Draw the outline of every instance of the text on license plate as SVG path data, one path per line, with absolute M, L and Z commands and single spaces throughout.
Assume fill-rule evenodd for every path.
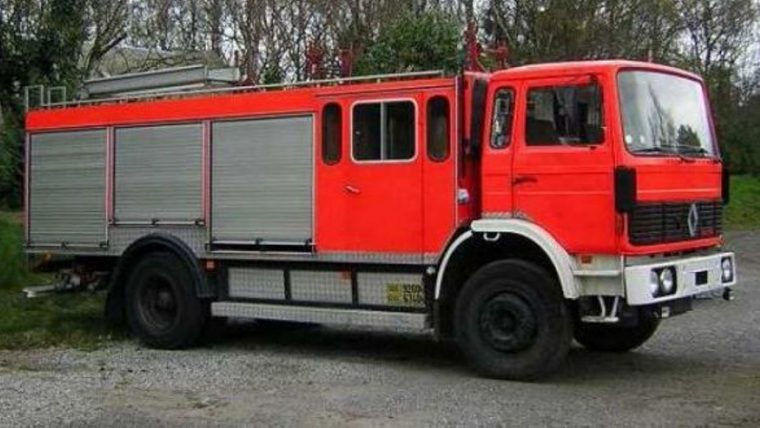
M 389 305 L 408 306 L 424 306 L 424 295 L 422 285 L 414 283 L 387 283 L 386 288 L 386 300 Z

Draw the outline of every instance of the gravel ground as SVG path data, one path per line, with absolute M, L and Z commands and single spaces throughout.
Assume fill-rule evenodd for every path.
M 622 355 L 595 354 L 574 347 L 560 373 L 537 384 L 487 380 L 473 376 L 454 347 L 433 342 L 428 335 L 416 332 L 392 333 L 366 329 L 304 328 L 296 330 L 264 328 L 248 325 L 230 328 L 225 338 L 206 348 L 180 352 L 149 351 L 129 342 L 92 352 L 59 349 L 25 352 L 0 352 L 0 425 L 154 426 L 301 425 L 587 425 L 760 425 L 760 267 L 760 233 L 731 234 L 728 241 L 737 252 L 741 278 L 734 303 L 720 299 L 699 301 L 695 311 L 666 321 L 653 339 L 637 351 Z

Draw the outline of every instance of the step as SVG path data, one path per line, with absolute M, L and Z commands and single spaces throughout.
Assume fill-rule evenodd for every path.
M 427 314 L 421 313 L 395 312 L 389 311 L 333 308 L 256 303 L 232 302 L 213 302 L 211 308 L 212 316 L 243 318 L 276 320 L 323 324 L 335 324 L 355 326 L 366 326 L 399 327 L 421 329 L 429 328 L 427 320 Z
M 23 292 L 28 299 L 36 298 L 48 295 L 60 291 L 62 288 L 60 284 L 48 284 L 50 285 L 31 286 L 23 288 L 22 292 Z

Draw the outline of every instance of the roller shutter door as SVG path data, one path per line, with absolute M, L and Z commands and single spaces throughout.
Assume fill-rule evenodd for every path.
M 106 217 L 104 204 L 105 190 L 106 134 L 104 129 L 91 131 L 46 133 L 32 135 L 30 142 L 30 186 L 29 201 L 30 217 L 29 230 L 31 245 L 50 244 L 99 245 L 106 240 Z
M 291 243 L 302 243 L 312 238 L 313 125 L 311 116 L 291 117 L 213 123 L 212 134 L 212 235 L 215 241 L 265 241 Z
M 202 137 L 202 124 L 195 124 L 125 128 L 117 129 L 115 133 L 115 184 L 114 207 L 117 222 L 158 220 L 162 222 L 181 221 L 195 221 L 202 217 L 201 209 L 202 189 L 201 177 Z

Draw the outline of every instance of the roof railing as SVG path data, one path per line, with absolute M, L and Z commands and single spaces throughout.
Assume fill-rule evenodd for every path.
M 64 100 L 54 102 L 51 97 L 46 97 L 44 86 L 36 85 L 25 87 L 25 102 L 27 110 L 34 108 L 50 108 L 91 105 L 110 103 L 121 103 L 169 98 L 186 97 L 204 95 L 250 92 L 296 88 L 330 86 L 345 84 L 375 82 L 442 77 L 445 75 L 443 70 L 424 71 L 385 74 L 301 81 L 285 83 L 239 86 L 184 90 L 168 90 L 159 88 L 135 94 L 107 98 L 66 100 L 64 91 Z M 32 93 L 37 90 L 44 94 L 39 97 L 39 104 L 30 105 L 30 101 L 34 100 Z

